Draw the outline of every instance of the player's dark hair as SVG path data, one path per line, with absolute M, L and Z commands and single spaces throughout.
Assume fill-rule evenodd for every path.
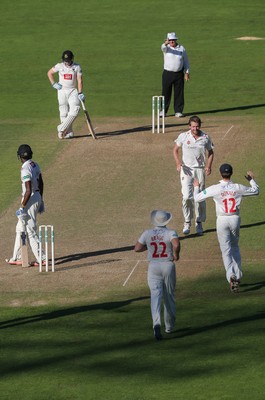
M 230 178 L 232 174 L 225 172 L 223 173 L 221 173 L 222 178 L 226 179 L 230 179 Z
M 194 122 L 199 124 L 200 127 L 201 125 L 201 119 L 197 116 L 192 116 L 191 118 L 190 116 L 189 123 L 190 126 L 191 122 Z

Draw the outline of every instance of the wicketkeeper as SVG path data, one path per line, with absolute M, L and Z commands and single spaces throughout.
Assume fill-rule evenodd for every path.
M 49 70 L 47 74 L 52 87 L 57 90 L 59 109 L 61 124 L 57 128 L 59 139 L 71 139 L 74 135 L 72 126 L 74 121 L 77 117 L 80 109 L 80 101 L 85 101 L 85 96 L 82 91 L 83 89 L 82 70 L 80 65 L 74 62 L 74 54 L 69 50 L 65 50 L 62 55 L 62 62 L 57 64 Z M 59 81 L 55 83 L 54 74 L 58 73 L 59 77 Z

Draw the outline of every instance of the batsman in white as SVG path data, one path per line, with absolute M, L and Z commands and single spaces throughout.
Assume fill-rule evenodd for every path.
M 85 96 L 82 91 L 83 89 L 82 70 L 80 65 L 74 62 L 74 54 L 69 50 L 65 50 L 62 55 L 62 62 L 57 64 L 49 70 L 47 74 L 52 87 L 57 90 L 61 124 L 57 128 L 59 139 L 71 139 L 74 135 L 72 124 L 77 117 L 80 109 L 80 101 L 85 101 Z M 54 76 L 57 72 L 59 76 L 59 82 L 55 82 Z
M 241 258 L 239 246 L 240 220 L 240 204 L 243 196 L 251 196 L 259 194 L 259 187 L 255 181 L 253 173 L 250 170 L 245 177 L 249 182 L 251 187 L 235 183 L 232 182 L 231 177 L 233 173 L 233 167 L 229 164 L 222 164 L 220 167 L 220 172 L 222 179 L 218 184 L 209 187 L 200 192 L 199 184 L 198 180 L 194 180 L 194 200 L 200 202 L 212 196 L 216 207 L 217 221 L 216 225 L 217 229 L 217 234 L 224 265 L 226 272 L 226 278 L 230 285 L 231 292 L 238 292 L 239 288 L 240 280 L 242 276 Z
M 44 212 L 43 191 L 44 186 L 41 171 L 39 166 L 36 162 L 32 160 L 32 150 L 30 146 L 26 144 L 19 145 L 17 152 L 17 156 L 22 164 L 21 170 L 22 192 L 21 207 L 16 212 L 18 219 L 16 227 L 16 235 L 12 259 L 6 259 L 7 263 L 11 265 L 21 265 L 20 237 L 25 225 L 29 241 L 30 246 L 35 257 L 38 261 L 38 245 L 37 222 L 37 214 Z
M 162 297 L 164 300 L 164 314 L 165 332 L 169 334 L 173 332 L 176 316 L 175 287 L 176 289 L 176 274 L 175 261 L 179 260 L 180 248 L 180 242 L 176 231 L 167 228 L 166 226 L 172 218 L 172 214 L 162 210 L 154 210 L 151 214 L 151 222 L 155 227 L 151 229 L 144 231 L 136 243 L 134 250 L 137 252 L 142 252 L 148 249 L 148 259 L 149 263 L 148 272 L 148 283 L 151 295 L 151 312 L 155 339 L 162 340 L 161 327 L 161 307 Z
M 193 180 L 197 179 L 200 186 L 200 190 L 203 190 L 205 186 L 205 175 L 207 176 L 211 174 L 211 170 L 214 154 L 212 141 L 208 134 L 204 133 L 201 129 L 201 119 L 197 116 L 192 116 L 189 120 L 189 130 L 180 134 L 175 141 L 173 152 L 177 170 L 180 174 L 180 178 L 182 190 L 182 208 L 184 219 L 183 233 L 186 235 L 190 234 L 191 224 L 195 211 L 195 226 L 197 235 L 202 235 L 203 231 L 202 222 L 205 222 L 206 218 L 206 203 L 204 202 L 200 203 L 194 202 L 193 189 Z M 206 161 L 206 151 L 208 153 L 208 157 Z M 182 149 L 182 160 L 180 155 Z

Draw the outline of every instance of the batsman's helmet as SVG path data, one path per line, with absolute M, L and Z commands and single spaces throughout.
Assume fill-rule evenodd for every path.
M 22 158 L 27 160 L 31 159 L 33 154 L 32 150 L 30 146 L 26 144 L 21 144 L 23 145 L 20 145 L 17 151 L 17 154 L 18 158 Z
M 72 63 L 74 58 L 74 54 L 71 52 L 73 51 L 67 50 L 63 52 L 62 57 L 63 62 L 68 62 L 70 64 Z

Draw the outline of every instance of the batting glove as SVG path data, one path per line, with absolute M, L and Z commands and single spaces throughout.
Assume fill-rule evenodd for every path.
M 25 221 L 27 217 L 27 214 L 21 206 L 19 209 L 19 210 L 16 211 L 16 215 L 21 221 Z
M 81 91 L 79 94 L 78 92 L 78 96 L 79 100 L 84 102 L 86 97 L 85 96 Z
M 59 83 L 54 82 L 56 83 L 52 84 L 52 87 L 57 90 L 61 90 L 62 89 L 62 85 Z

